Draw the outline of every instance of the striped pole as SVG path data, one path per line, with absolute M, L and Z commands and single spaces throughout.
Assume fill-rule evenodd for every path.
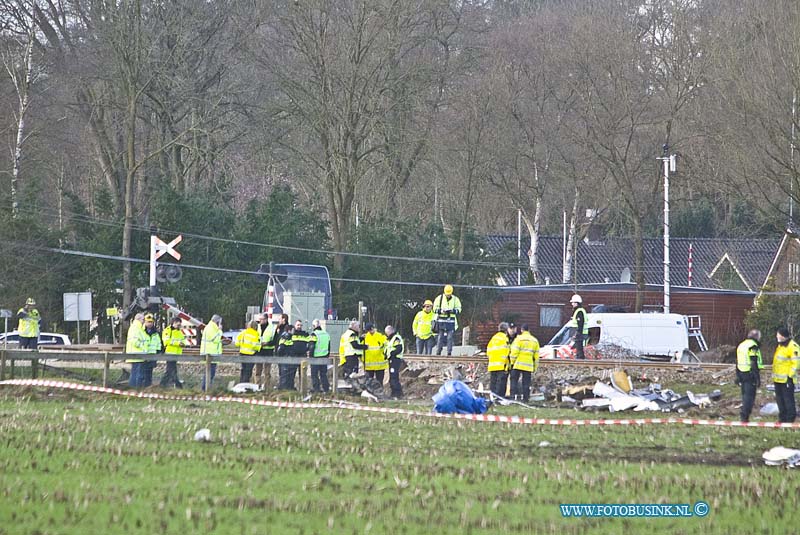
M 692 285 L 692 274 L 693 252 L 693 245 L 691 242 L 688 247 L 688 286 L 691 287 Z
M 271 277 L 269 282 L 268 287 L 267 309 L 266 310 L 268 321 L 270 324 L 272 321 L 273 314 L 274 294 L 274 287 L 273 282 Z

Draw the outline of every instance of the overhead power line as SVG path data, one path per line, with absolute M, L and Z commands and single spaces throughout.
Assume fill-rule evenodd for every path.
M 172 234 L 180 234 L 185 237 L 238 245 L 251 246 L 282 250 L 329 255 L 339 255 L 351 257 L 379 259 L 396 261 L 446 264 L 472 267 L 511 268 L 515 269 L 519 267 L 528 268 L 527 264 L 503 262 L 496 262 L 450 259 L 444 259 L 387 255 L 341 251 L 336 251 L 313 248 L 264 243 L 205 235 L 178 230 L 174 230 L 158 227 L 157 231 Z M 79 214 L 69 213 L 65 216 L 79 222 L 121 228 L 125 225 L 119 222 Z M 150 228 L 135 224 L 130 227 L 141 232 L 150 232 Z M 59 217 L 58 213 L 51 210 L 44 209 L 40 211 L 47 213 L 52 217 Z M 61 214 L 62 218 L 66 214 Z

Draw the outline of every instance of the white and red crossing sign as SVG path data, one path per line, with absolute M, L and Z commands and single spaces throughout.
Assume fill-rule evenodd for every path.
M 174 259 L 179 261 L 182 255 L 173 248 L 182 241 L 182 235 L 180 235 L 168 243 L 166 243 L 156 236 L 153 236 L 154 242 L 155 259 L 158 259 L 166 253 L 173 257 Z

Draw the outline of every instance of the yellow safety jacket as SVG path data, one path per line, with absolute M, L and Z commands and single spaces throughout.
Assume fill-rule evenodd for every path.
M 458 328 L 458 321 L 457 317 L 461 310 L 461 303 L 459 298 L 454 295 L 451 295 L 449 300 L 444 294 L 441 294 L 434 299 L 433 306 L 434 320 L 439 321 L 452 322 L 456 331 Z M 444 310 L 448 310 L 450 312 L 444 312 Z
M 509 345 L 509 339 L 506 332 L 500 331 L 495 334 L 490 340 L 487 346 L 488 367 L 488 371 L 507 371 L 508 367 L 510 350 Z
M 534 372 L 538 369 L 539 359 L 539 343 L 537 339 L 527 331 L 523 331 L 522 333 L 515 337 L 510 349 L 510 354 L 511 368 L 516 370 Z
M 259 333 L 255 329 L 249 328 L 238 334 L 236 341 L 236 346 L 240 348 L 240 354 L 245 355 L 255 355 L 261 348 L 261 339 Z
M 147 353 L 149 338 L 142 323 L 137 320 L 133 320 L 129 327 L 126 340 L 126 353 Z M 145 361 L 138 359 L 129 359 L 125 362 L 132 363 L 140 363 Z
M 173 354 L 178 355 L 182 354 L 185 341 L 185 336 L 180 328 L 174 329 L 171 327 L 166 327 L 162 333 L 162 341 L 164 345 L 166 354 Z
M 211 320 L 206 326 L 203 331 L 200 348 L 200 355 L 222 355 L 222 332 L 219 326 Z
M 145 335 L 147 338 L 147 354 L 155 354 L 159 353 L 162 347 L 161 342 L 161 335 L 156 331 L 151 334 L 148 334 L 145 329 Z
M 570 326 L 577 329 L 578 325 L 577 319 L 579 314 L 582 314 L 584 319 L 583 323 L 582 334 L 585 342 L 589 330 L 588 321 L 588 317 L 585 310 L 582 306 L 578 306 L 574 311 L 570 322 Z
M 358 333 L 349 329 L 347 329 L 340 338 L 339 350 L 340 360 L 340 365 L 344 365 L 347 356 L 360 356 L 363 354 L 363 350 L 354 348 L 352 345 L 353 340 L 354 341 L 358 342 L 359 338 Z
M 375 370 L 381 370 L 388 369 L 389 365 L 384 353 L 384 346 L 387 340 L 386 336 L 379 332 L 372 333 L 368 331 L 365 335 L 364 342 L 368 347 L 364 352 L 364 368 L 366 371 Z
M 28 314 L 26 317 L 19 317 L 18 328 L 17 327 L 19 337 L 30 338 L 37 338 L 40 333 L 40 323 L 41 317 L 39 311 L 36 309 L 31 309 L 30 311 L 26 311 L 23 306 L 18 312 L 18 315 L 22 313 Z
M 394 357 L 401 359 L 404 357 L 404 343 L 402 338 L 399 333 L 395 333 L 392 338 L 387 341 L 384 346 L 384 351 L 386 359 L 388 360 L 392 352 L 399 346 L 400 352 Z
M 800 360 L 800 346 L 794 340 L 790 340 L 787 345 L 778 345 L 775 351 L 773 361 L 773 383 L 786 383 L 789 379 L 793 379 L 796 374 L 796 369 Z
M 737 369 L 742 372 L 750 372 L 752 365 L 752 358 L 753 356 L 757 357 L 757 365 L 759 369 L 764 368 L 761 352 L 758 344 L 755 340 L 748 338 L 739 344 L 737 348 Z
M 432 310 L 426 313 L 424 310 L 420 310 L 415 316 L 412 326 L 412 331 L 415 337 L 426 340 L 433 336 L 432 327 L 433 329 L 434 315 Z
M 259 329 L 261 344 L 262 349 L 273 350 L 275 349 L 275 345 L 273 341 L 276 330 L 276 324 L 268 323 L 265 328 L 259 324 Z

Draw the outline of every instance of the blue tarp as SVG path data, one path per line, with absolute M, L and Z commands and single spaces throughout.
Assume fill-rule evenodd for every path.
M 465 383 L 457 380 L 450 380 L 443 384 L 438 393 L 433 398 L 435 404 L 434 411 L 439 413 L 480 414 L 485 413 L 488 409 L 488 404 L 486 399 L 477 397 Z

